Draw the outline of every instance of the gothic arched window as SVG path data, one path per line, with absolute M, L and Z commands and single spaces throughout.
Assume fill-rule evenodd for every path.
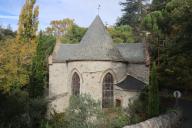
M 113 94 L 113 77 L 111 73 L 107 73 L 104 78 L 103 80 L 102 89 L 102 107 L 104 108 L 108 108 L 113 107 L 113 99 L 114 101 Z
M 72 95 L 77 96 L 80 94 L 80 80 L 79 75 L 75 72 L 72 77 Z

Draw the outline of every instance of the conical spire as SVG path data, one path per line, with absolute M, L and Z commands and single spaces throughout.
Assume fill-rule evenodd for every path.
M 105 27 L 100 17 L 98 16 L 96 16 L 96 17 L 88 29 L 88 30 L 82 39 L 80 43 L 82 44 L 89 45 L 112 45 L 113 42 L 112 39 L 109 35 L 105 28 Z
M 91 52 L 91 53 L 99 58 L 105 58 L 105 60 L 122 60 L 122 57 L 118 49 L 113 45 L 113 41 L 112 39 L 106 30 L 106 29 L 100 17 L 98 16 L 96 16 L 96 17 L 90 26 L 82 39 L 80 43 L 84 49 L 87 53 Z

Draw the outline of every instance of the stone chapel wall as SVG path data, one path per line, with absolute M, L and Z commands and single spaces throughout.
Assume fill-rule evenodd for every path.
M 82 93 L 86 93 L 91 95 L 94 99 L 99 100 L 101 101 L 102 97 L 102 81 L 106 73 L 107 74 L 109 72 L 112 74 L 115 80 L 115 83 L 125 77 L 126 73 L 126 66 L 128 66 L 124 63 L 116 62 L 98 61 L 77 61 L 75 62 L 70 62 L 68 65 L 69 77 L 68 82 L 69 80 L 69 85 L 67 86 L 71 87 L 71 80 L 72 76 L 75 71 L 79 74 L 82 81 L 81 80 L 80 91 Z M 71 94 L 71 91 L 70 92 Z
M 54 63 L 51 65 L 49 65 L 49 99 L 51 99 L 49 106 L 49 111 L 52 112 L 53 110 L 52 111 L 53 107 L 55 112 L 63 112 L 64 110 L 68 105 L 69 98 L 67 84 L 68 77 L 67 70 L 67 64 L 65 63 Z

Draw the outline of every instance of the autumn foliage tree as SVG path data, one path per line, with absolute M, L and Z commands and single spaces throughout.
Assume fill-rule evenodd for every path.
M 70 19 L 66 18 L 68 19 L 59 20 L 55 20 L 51 21 L 50 25 L 51 26 L 46 28 L 46 33 L 49 35 L 55 36 L 57 39 L 61 39 L 61 37 L 65 35 L 68 31 L 72 29 L 72 27 L 74 24 L 74 20 Z
M 19 24 L 17 34 L 17 41 L 23 42 L 26 43 L 30 43 L 36 39 L 36 36 L 39 22 L 38 19 L 39 11 L 39 7 L 35 5 L 36 0 L 26 0 L 26 1 L 23 7 L 22 8 L 19 18 Z
M 35 5 L 36 0 L 26 0 L 26 1 L 21 11 L 19 18 L 19 25 L 16 38 L 16 42 L 17 44 L 21 44 L 23 47 L 20 48 L 21 50 L 24 46 L 24 50 L 25 49 L 29 52 L 24 51 L 22 58 L 25 58 L 25 62 L 27 59 L 27 61 L 30 65 L 31 61 L 31 57 L 32 58 L 35 51 L 36 51 L 37 39 L 37 33 L 39 21 L 38 20 L 39 11 L 39 7 Z
M 28 84 L 29 82 L 29 76 L 31 72 L 31 65 L 33 56 L 36 50 L 37 38 L 36 33 L 37 35 L 38 23 L 38 18 L 39 10 L 38 6 L 35 6 L 35 0 L 26 0 L 24 5 L 22 8 L 19 19 L 19 24 L 17 32 L 16 39 L 15 38 L 11 39 L 7 39 L 2 45 L 0 51 L 1 49 L 0 58 L 0 66 L 1 64 L 0 73 L 0 85 L 1 83 L 0 90 L 6 92 L 7 92 L 14 88 L 20 88 Z

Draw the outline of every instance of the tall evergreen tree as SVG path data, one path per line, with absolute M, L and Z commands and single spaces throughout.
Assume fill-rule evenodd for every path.
M 137 24 L 138 26 L 141 20 L 141 17 L 145 10 L 143 2 L 148 1 L 146 0 L 126 0 L 125 2 L 121 2 L 120 4 L 123 8 L 122 11 L 124 12 L 122 16 L 117 23 L 117 25 L 129 25 L 134 28 L 135 26 L 136 28 Z
M 192 14 L 191 12 L 192 4 L 191 0 L 182 0 L 184 1 L 178 0 L 153 0 L 152 5 L 152 10 L 145 16 L 144 21 L 144 25 L 145 29 L 151 33 L 149 40 L 148 40 L 152 48 L 152 56 L 154 61 L 158 61 L 158 73 L 159 77 L 158 77 L 161 87 L 169 88 L 173 89 L 192 90 L 191 82 L 192 80 L 191 73 L 192 75 L 192 60 L 191 62 L 192 50 L 191 40 L 192 38 L 192 24 L 191 26 L 192 18 Z
M 52 36 L 46 36 L 41 33 L 40 31 L 39 38 L 37 46 L 37 50 L 35 55 L 33 59 L 32 66 L 32 72 L 30 78 L 30 84 L 29 91 L 30 97 L 32 97 L 34 98 L 43 96 L 45 90 L 48 84 L 48 64 L 47 66 L 48 60 L 48 56 L 52 53 L 55 43 L 56 42 L 54 37 Z
M 149 13 L 154 11 L 158 11 L 164 9 L 166 4 L 167 4 L 168 1 L 171 1 L 169 0 L 152 0 L 151 5 L 150 3 L 150 8 L 148 12 Z
M 123 15 L 118 19 L 117 24 L 118 26 L 123 25 L 128 25 L 132 27 L 133 29 L 134 35 L 139 39 L 141 28 L 141 23 L 143 16 L 146 12 L 147 4 L 145 3 L 149 0 L 126 0 L 125 2 L 121 2 L 120 5 L 123 7 L 122 12 L 123 10 Z
M 152 0 L 152 4 L 155 5 L 159 5 L 167 2 L 168 1 L 170 0 Z
M 157 64 L 153 63 L 150 76 L 150 80 L 148 88 L 148 113 L 150 117 L 157 116 L 159 113 L 159 90 L 157 78 L 156 65 Z

